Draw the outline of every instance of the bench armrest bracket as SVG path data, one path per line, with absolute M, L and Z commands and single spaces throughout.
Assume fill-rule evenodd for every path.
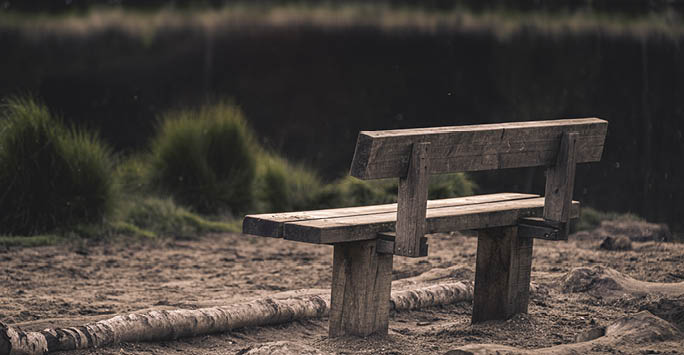
M 376 249 L 379 254 L 395 254 L 395 237 L 394 233 L 377 233 L 377 245 Z M 420 237 L 419 246 L 419 252 L 417 256 L 422 257 L 428 255 L 428 250 L 427 237 Z
M 542 218 L 529 217 L 527 218 L 520 218 L 518 222 L 518 235 L 522 238 L 535 238 L 549 240 L 567 240 L 569 223 L 555 223 L 551 221 L 548 221 Z

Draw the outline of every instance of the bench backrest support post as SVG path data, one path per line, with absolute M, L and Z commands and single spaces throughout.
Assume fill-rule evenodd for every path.
M 397 255 L 416 257 L 421 256 L 420 239 L 425 236 L 426 228 L 426 211 L 429 179 L 429 175 L 430 164 L 428 156 L 429 142 L 422 142 L 413 144 L 407 171 L 406 176 L 399 178 L 397 217 L 396 226 L 395 253 Z
M 557 226 L 561 234 L 561 239 L 567 239 L 567 232 L 573 193 L 576 167 L 576 160 L 577 142 L 579 134 L 575 132 L 564 132 L 561 139 L 559 151 L 557 157 L 556 164 L 547 168 L 546 173 L 545 204 L 543 217 L 549 223 Z

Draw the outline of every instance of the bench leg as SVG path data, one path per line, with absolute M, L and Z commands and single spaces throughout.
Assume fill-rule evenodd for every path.
M 490 320 L 505 320 L 519 313 L 527 313 L 528 307 L 533 244 L 533 238 L 522 238 L 518 236 L 517 227 L 510 227 L 492 228 L 478 231 L 478 239 L 472 323 Z
M 347 335 L 366 336 L 376 333 L 381 334 L 387 334 L 388 329 L 391 287 L 391 279 L 393 254 L 377 254 L 375 240 L 334 244 L 333 270 L 329 327 L 329 337 L 335 337 Z

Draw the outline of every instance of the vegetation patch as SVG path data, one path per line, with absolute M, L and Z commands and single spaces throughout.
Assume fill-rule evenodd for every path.
M 322 183 L 320 178 L 311 170 L 299 165 L 295 165 L 276 155 L 262 152 L 259 159 L 257 173 L 257 182 L 255 186 L 255 212 L 272 212 L 295 211 L 393 203 L 397 201 L 398 179 L 361 180 L 350 176 L 347 176 L 329 184 Z M 477 186 L 462 173 L 431 176 L 428 197 L 434 199 L 472 195 Z
M 112 171 L 111 151 L 94 134 L 74 128 L 65 128 L 58 119 L 52 116 L 46 107 L 29 98 L 15 98 L 6 99 L 0 119 L 0 186 L 4 187 L 0 192 L 0 233 L 13 235 L 17 234 L 32 235 L 79 224 L 100 222 L 113 210 L 116 194 Z
M 622 220 L 643 221 L 643 218 L 631 213 L 604 212 L 590 207 L 582 207 L 580 217 L 576 225 L 576 231 L 590 230 L 599 227 L 602 221 L 609 220 Z
M 119 222 L 111 225 L 118 234 L 136 235 L 148 238 L 166 237 L 185 238 L 192 238 L 198 235 L 214 232 L 239 232 L 240 228 L 234 223 L 210 220 L 209 218 L 193 213 L 186 209 L 177 205 L 169 198 L 147 197 L 130 200 L 121 209 L 121 216 L 118 218 Z
M 211 213 L 226 212 L 237 214 L 248 211 L 252 204 L 253 181 L 256 175 L 256 147 L 240 110 L 234 106 L 226 103 L 205 106 L 197 110 L 182 110 L 168 113 L 162 117 L 158 132 L 152 143 L 152 168 L 150 178 L 153 186 L 158 186 L 162 192 L 173 196 L 175 200 L 202 213 Z
M 302 166 L 291 163 L 275 154 L 262 151 L 258 156 L 257 178 L 254 188 L 255 206 L 254 211 L 261 212 L 276 212 L 314 209 L 320 206 L 320 195 L 324 189 L 324 185 L 321 180 L 313 171 Z
M 0 237 L 0 247 L 31 247 L 51 245 L 55 245 L 63 242 L 67 239 L 61 236 L 55 235 L 46 235 L 24 236 L 8 236 L 4 235 Z
M 145 239 L 171 238 L 192 238 L 205 233 L 239 232 L 241 216 L 247 213 L 279 212 L 392 203 L 397 201 L 398 179 L 361 180 L 348 176 L 326 185 L 312 169 L 291 162 L 259 146 L 238 108 L 225 102 L 190 110 L 174 111 L 163 116 L 149 152 L 138 152 L 114 164 L 112 153 L 94 134 L 75 128 L 67 128 L 42 105 L 31 98 L 14 98 L 6 99 L 0 123 L 0 185 L 5 187 L 0 193 L 0 247 L 49 245 L 76 238 L 108 238 L 123 236 Z M 478 187 L 464 173 L 431 176 L 428 198 L 435 199 L 472 195 Z M 601 211 L 585 206 L 575 229 L 579 231 L 597 228 L 603 220 L 642 220 L 636 215 Z

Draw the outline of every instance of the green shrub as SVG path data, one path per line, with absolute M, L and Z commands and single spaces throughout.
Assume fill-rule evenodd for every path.
M 93 134 L 77 129 L 65 129 L 60 121 L 51 116 L 46 107 L 29 98 L 11 98 L 5 101 L 0 122 L 0 215 L 0 233 L 30 235 L 75 225 L 101 222 L 112 209 L 115 197 L 110 150 Z
M 429 190 L 428 195 L 428 199 L 440 199 L 454 197 L 469 196 L 474 194 L 474 191 L 477 187 L 475 183 L 467 178 L 465 174 L 461 173 L 454 173 L 450 174 L 432 175 L 430 178 Z
M 148 155 L 140 154 L 135 154 L 119 161 L 114 172 L 115 179 L 121 191 L 128 194 L 147 194 L 151 190 L 149 182 L 150 177 L 150 159 Z
M 622 219 L 642 221 L 642 218 L 634 214 L 628 213 L 606 212 L 600 211 L 590 207 L 582 207 L 579 220 L 576 222 L 575 231 L 590 230 L 596 228 L 605 220 L 613 220 Z
M 258 160 L 257 177 L 255 186 L 256 210 L 260 212 L 276 212 L 305 210 L 319 208 L 317 200 L 323 186 L 318 176 L 313 172 L 301 166 L 292 164 L 280 157 L 267 153 L 261 153 Z
M 316 201 L 320 208 L 331 208 L 391 203 L 396 202 L 398 183 L 398 179 L 362 180 L 349 176 L 347 176 L 325 187 L 318 195 Z
M 235 107 L 225 103 L 221 103 L 194 110 L 183 110 L 169 113 L 164 116 L 156 136 L 152 144 L 152 169 L 150 178 L 153 185 L 161 188 L 163 192 L 169 193 L 179 202 L 203 213 L 230 212 L 236 214 L 246 211 L 252 205 L 253 193 L 252 185 L 255 178 L 257 148 L 246 126 L 242 113 Z

